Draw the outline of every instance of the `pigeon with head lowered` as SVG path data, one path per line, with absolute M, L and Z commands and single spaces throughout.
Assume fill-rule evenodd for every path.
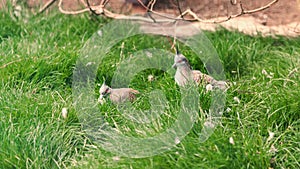
M 103 104 L 104 102 L 104 97 L 108 96 L 112 103 L 118 104 L 121 103 L 128 101 L 132 102 L 133 101 L 136 99 L 136 94 L 139 94 L 139 91 L 135 90 L 131 88 L 123 88 L 113 89 L 105 84 L 106 83 L 103 83 L 99 90 L 100 95 L 98 99 L 99 103 Z
M 197 83 L 198 85 L 203 83 L 206 84 L 210 84 L 214 87 L 212 88 L 218 88 L 222 90 L 226 90 L 228 87 L 227 83 L 224 81 L 220 81 L 216 80 L 212 77 L 206 74 L 205 74 L 198 70 L 192 70 L 192 69 L 186 57 L 178 51 L 178 48 L 176 51 L 176 54 L 174 58 L 174 63 L 172 67 L 176 69 L 176 72 L 174 77 L 176 82 L 179 86 L 185 86 L 188 82 L 193 80 L 193 81 Z

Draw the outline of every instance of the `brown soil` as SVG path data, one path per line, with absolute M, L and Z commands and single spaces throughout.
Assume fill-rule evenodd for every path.
M 288 24 L 294 22 L 300 22 L 300 0 L 280 0 L 270 8 L 260 12 L 250 15 L 254 17 L 264 24 L 270 26 L 279 25 L 283 25 Z M 220 17 L 226 17 L 226 16 L 235 14 L 240 13 L 239 0 L 201 0 L 201 2 L 194 0 L 187 0 L 180 4 L 183 11 L 188 8 L 189 8 L 196 13 L 203 19 L 206 19 Z M 271 2 L 273 0 L 242 0 L 242 2 L 244 9 L 249 10 L 261 7 Z M 175 1 L 173 0 L 159 0 L 157 6 L 161 9 L 172 8 L 176 10 Z M 174 1 L 173 3 L 169 3 L 175 5 L 163 5 L 168 3 L 162 2 Z M 234 5 L 230 2 L 234 1 L 238 2 Z
M 254 35 L 258 33 L 258 32 L 264 35 L 273 35 L 300 36 L 300 0 L 280 0 L 270 8 L 263 11 L 233 19 L 227 22 L 218 25 L 212 24 L 194 23 L 203 29 L 216 30 L 219 25 L 228 29 L 235 29 L 248 34 Z M 196 13 L 201 19 L 206 19 L 226 17 L 240 12 L 239 0 L 201 0 L 200 2 L 196 0 L 186 0 L 184 1 L 179 1 L 182 11 L 189 8 Z M 146 12 L 142 7 L 137 4 L 131 3 L 137 0 L 111 0 L 107 7 L 115 12 L 129 14 L 143 14 Z M 178 16 L 179 12 L 176 4 L 177 0 L 158 0 L 153 10 L 160 12 Z M 243 6 L 245 10 L 251 10 L 265 5 L 271 2 L 273 0 L 242 0 Z M 63 8 L 67 10 L 72 10 L 81 9 L 80 0 L 63 0 Z M 39 7 L 49 0 L 27 0 L 28 7 L 33 8 Z M 101 1 L 99 0 L 90 0 L 91 4 L 95 5 Z M 0 0 L 0 8 L 5 5 L 5 0 Z M 235 2 L 234 1 L 238 3 L 234 5 L 230 2 Z M 55 6 L 58 4 L 54 4 L 52 8 Z

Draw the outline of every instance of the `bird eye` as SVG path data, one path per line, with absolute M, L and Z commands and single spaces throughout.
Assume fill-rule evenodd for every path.
M 187 60 L 184 58 L 180 60 L 179 59 L 178 63 L 186 62 Z

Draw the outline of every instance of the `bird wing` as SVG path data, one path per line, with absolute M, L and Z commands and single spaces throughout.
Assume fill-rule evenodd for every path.
M 136 94 L 140 94 L 141 93 L 137 90 L 130 88 L 130 93 Z

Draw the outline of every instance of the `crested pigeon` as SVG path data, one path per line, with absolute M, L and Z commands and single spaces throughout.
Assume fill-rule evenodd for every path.
M 192 69 L 186 57 L 177 50 L 176 49 L 176 54 L 174 58 L 174 63 L 172 67 L 176 69 L 176 72 L 174 78 L 175 78 L 175 82 L 180 86 L 185 86 L 188 82 L 193 80 L 198 85 L 202 83 L 209 84 L 210 84 L 214 87 L 212 88 L 218 88 L 222 90 L 226 90 L 228 85 L 227 84 L 225 81 L 220 81 L 216 80 L 212 77 L 206 74 L 205 74 L 198 70 L 192 70 Z
M 123 88 L 113 89 L 105 84 L 106 83 L 103 83 L 99 90 L 100 95 L 98 99 L 98 102 L 101 104 L 105 103 L 104 102 L 104 97 L 109 96 L 109 98 L 111 101 L 111 102 L 116 104 L 126 102 L 124 101 L 129 101 L 131 102 L 136 99 L 136 98 L 135 94 L 139 94 L 139 91 L 135 90 L 131 88 Z

